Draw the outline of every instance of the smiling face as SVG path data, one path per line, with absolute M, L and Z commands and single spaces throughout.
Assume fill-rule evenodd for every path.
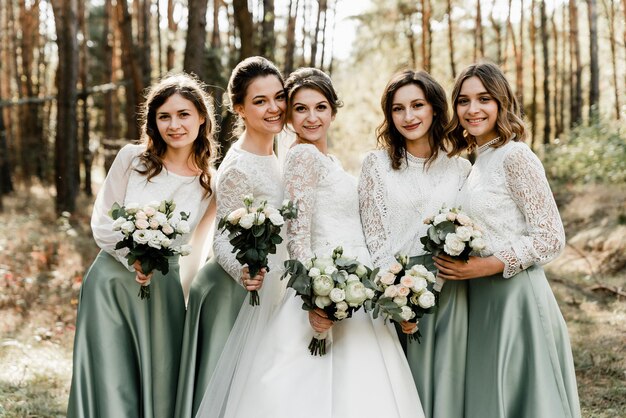
M 426 99 L 425 95 L 422 89 L 415 84 L 407 84 L 397 90 L 393 97 L 391 110 L 394 126 L 406 141 L 424 141 L 428 142 L 429 134 L 433 119 L 434 114 L 432 106 Z
M 205 118 L 201 117 L 194 103 L 177 93 L 169 97 L 161 106 L 156 109 L 156 123 L 159 133 L 169 148 L 180 150 L 188 150 L 191 152 L 194 141 L 197 139 L 200 127 L 205 122 Z
M 290 122 L 300 142 L 305 143 L 311 143 L 315 145 L 324 153 L 327 141 L 327 132 L 331 123 L 334 119 L 332 108 L 327 98 L 321 93 L 315 89 L 303 87 L 297 90 L 292 99 L 290 114 Z
M 498 104 L 494 97 L 488 92 L 479 78 L 474 75 L 464 81 L 461 87 L 457 101 L 456 110 L 459 121 L 462 127 L 471 135 L 475 137 L 478 146 L 484 144 L 498 136 L 496 128 L 496 123 L 498 115 Z
M 273 136 L 282 130 L 284 125 L 286 105 L 286 98 L 282 82 L 276 76 L 270 75 L 258 77 L 249 84 L 243 104 L 236 105 L 235 109 L 238 114 L 243 118 L 246 131 L 250 134 L 265 135 Z

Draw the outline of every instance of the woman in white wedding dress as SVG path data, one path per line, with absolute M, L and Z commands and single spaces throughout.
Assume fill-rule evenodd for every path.
M 314 330 L 329 325 L 328 320 L 315 313 L 302 310 L 301 302 L 292 289 L 284 290 L 285 282 L 276 287 L 276 278 L 269 272 L 263 283 L 263 293 L 285 292 L 282 301 L 275 309 L 262 301 L 261 306 L 273 312 L 265 326 L 258 320 L 253 328 L 246 325 L 251 322 L 247 316 L 260 314 L 249 309 L 242 310 L 199 409 L 197 417 L 284 418 L 369 418 L 419 418 L 424 416 L 410 370 L 393 326 L 373 319 L 361 309 L 350 318 L 333 324 L 329 332 L 326 355 L 320 357 L 311 355 L 307 347 Z M 296 142 L 287 155 L 284 171 L 286 195 L 296 203 L 299 210 L 298 217 L 288 224 L 287 234 L 290 257 L 305 261 L 315 255 L 330 255 L 336 246 L 343 245 L 344 255 L 356 256 L 362 263 L 371 264 L 361 226 L 356 179 L 344 171 L 337 159 L 327 154 L 327 132 L 340 104 L 329 77 L 318 69 L 304 68 L 292 73 L 286 83 L 288 98 L 288 118 L 297 136 Z

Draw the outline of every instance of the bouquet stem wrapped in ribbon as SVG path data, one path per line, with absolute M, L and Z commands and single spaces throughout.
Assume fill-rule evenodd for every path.
M 281 279 L 289 277 L 287 287 L 293 288 L 302 299 L 303 303 L 302 308 L 307 311 L 322 309 L 331 321 L 337 321 L 352 317 L 353 313 L 364 306 L 366 310 L 371 307 L 371 302 L 374 295 L 373 285 L 370 281 L 377 273 L 356 260 L 356 259 L 343 256 L 343 248 L 337 246 L 330 257 L 315 257 L 304 264 L 297 260 L 288 260 L 284 262 L 286 270 Z M 326 354 L 326 343 L 327 333 L 315 333 L 308 347 L 311 354 L 322 356 Z
M 143 273 L 147 275 L 154 270 L 159 271 L 164 274 L 169 273 L 169 266 L 168 257 L 176 255 L 188 255 L 191 251 L 191 246 L 187 244 L 173 247 L 172 243 L 177 236 L 191 232 L 188 222 L 189 214 L 184 212 L 174 213 L 176 205 L 172 200 L 164 200 L 160 202 L 155 201 L 143 206 L 136 203 L 130 203 L 125 206 L 120 206 L 116 201 L 109 212 L 109 216 L 113 219 L 113 230 L 122 232 L 124 238 L 115 245 L 116 250 L 127 248 L 129 251 L 126 257 L 129 266 L 133 265 L 136 261 L 140 261 Z M 141 285 L 138 296 L 142 299 L 150 299 L 150 282 Z
M 261 201 L 257 207 L 253 206 L 254 200 L 253 195 L 246 195 L 243 200 L 244 206 L 235 210 L 220 220 L 218 226 L 220 230 L 229 232 L 229 241 L 233 247 L 233 253 L 236 253 L 236 259 L 243 265 L 248 265 L 250 277 L 255 277 L 264 267 L 269 271 L 268 260 L 268 254 L 276 254 L 276 246 L 283 241 L 280 232 L 285 220 L 295 218 L 297 214 L 297 208 L 291 201 L 285 200 L 279 210 L 267 204 L 267 201 Z M 260 302 L 258 291 L 254 290 L 250 292 L 250 305 L 257 306 Z

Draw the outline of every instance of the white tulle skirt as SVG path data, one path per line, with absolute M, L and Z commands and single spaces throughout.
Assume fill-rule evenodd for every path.
M 352 318 L 335 323 L 329 333 L 327 340 L 327 354 L 322 357 L 309 354 L 308 346 L 313 334 L 306 311 L 301 308 L 302 302 L 292 289 L 284 289 L 285 283 L 279 280 L 281 271 L 274 269 L 266 277 L 261 294 L 261 309 L 244 305 L 196 416 L 203 418 L 370 418 L 419 418 L 424 416 L 418 394 L 406 359 L 393 326 L 379 319 L 374 320 L 362 310 L 355 313 Z

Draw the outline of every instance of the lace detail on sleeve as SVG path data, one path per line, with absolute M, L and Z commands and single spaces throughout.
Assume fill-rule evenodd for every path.
M 245 173 L 234 167 L 226 170 L 219 176 L 216 196 L 217 208 L 216 219 L 218 220 L 227 215 L 234 210 L 243 206 L 243 197 L 244 195 L 253 193 L 253 189 Z M 213 247 L 215 257 L 217 261 L 231 277 L 239 283 L 242 266 L 233 253 L 233 248 L 228 239 L 228 233 L 225 231 L 221 231 L 216 228 L 215 233 Z
M 515 151 L 505 158 L 504 169 L 507 187 L 513 199 L 525 217 L 527 226 L 527 233 L 521 237 L 511 248 L 500 251 L 494 255 L 506 265 L 503 274 L 505 278 L 510 277 L 534 264 L 544 264 L 556 257 L 563 249 L 565 242 L 565 234 L 559 213 L 540 161 L 530 150 L 521 149 Z
M 119 231 L 113 231 L 112 225 L 113 221 L 108 214 L 113 204 L 117 202 L 120 205 L 124 205 L 126 191 L 130 175 L 133 169 L 132 164 L 133 160 L 143 148 L 135 145 L 125 145 L 118 153 L 111 166 L 95 200 L 91 220 L 91 228 L 94 239 L 99 247 L 114 257 L 130 271 L 134 271 L 133 267 L 128 265 L 125 255 L 128 253 L 128 249 L 115 250 L 116 244 L 123 239 L 123 234 Z
M 363 162 L 361 174 L 359 180 L 358 190 L 361 221 L 367 245 L 370 252 L 374 266 L 381 267 L 387 267 L 395 262 L 395 258 L 390 247 L 389 238 L 391 235 L 388 225 L 389 220 L 388 215 L 389 213 L 386 202 L 386 194 L 384 188 L 383 177 L 379 170 L 377 162 L 377 158 L 374 153 L 370 153 Z
M 297 259 L 302 262 L 314 256 L 311 247 L 311 230 L 312 216 L 315 204 L 315 193 L 319 178 L 320 163 L 316 155 L 316 150 L 307 145 L 300 145 L 292 148 L 287 157 L 284 170 L 284 182 L 286 194 L 298 207 L 298 215 L 295 219 L 287 221 L 287 247 L 291 258 Z

